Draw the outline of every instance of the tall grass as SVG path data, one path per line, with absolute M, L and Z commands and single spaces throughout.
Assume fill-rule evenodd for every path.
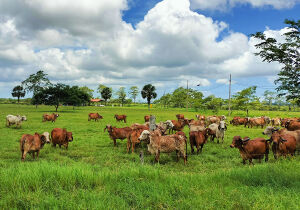
M 76 108 L 73 112 L 72 107 L 61 107 L 60 116 L 55 123 L 48 122 L 42 123 L 42 113 L 51 113 L 53 108 L 45 106 L 41 106 L 37 109 L 31 106 L 0 105 L 0 208 L 5 209 L 17 208 L 24 209 L 34 208 L 39 209 L 49 208 L 62 209 L 143 209 L 147 208 L 164 209 L 214 209 L 218 208 L 235 209 L 299 209 L 300 197 L 300 169 L 299 156 L 275 161 L 271 154 L 269 163 L 259 163 L 254 161 L 255 166 L 242 165 L 238 150 L 229 147 L 233 136 L 237 135 L 255 137 L 263 137 L 261 129 L 228 126 L 224 144 L 209 143 L 204 146 L 203 153 L 199 155 L 189 155 L 188 163 L 185 167 L 182 160 L 176 163 L 174 154 L 169 155 L 163 154 L 160 164 L 154 164 L 154 157 L 146 154 L 146 148 L 138 147 L 137 152 L 133 154 L 126 154 L 126 141 L 118 141 L 118 147 L 114 148 L 112 143 L 107 134 L 102 131 L 107 123 L 121 127 L 137 122 L 142 123 L 144 114 L 149 114 L 147 109 L 95 107 Z M 64 127 L 73 132 L 74 136 L 74 141 L 70 143 L 68 150 L 56 148 L 47 145 L 40 151 L 40 159 L 35 161 L 28 155 L 24 163 L 20 161 L 21 156 L 18 139 L 25 133 L 50 131 L 55 127 Z M 28 121 L 24 122 L 21 129 L 9 128 L 5 127 L 5 118 L 6 114 L 27 114 Z M 149 113 L 156 115 L 157 120 L 175 119 L 175 114 L 182 113 L 189 118 L 194 117 L 195 113 L 175 110 L 154 110 Z M 96 111 L 103 115 L 104 119 L 99 122 L 87 122 L 87 113 Z M 128 124 L 116 123 L 113 118 L 113 114 L 128 114 Z M 145 156 L 145 163 L 141 165 L 138 154 L 139 150 L 144 150 Z M 283 114 L 279 112 L 271 112 L 267 114 L 272 117 Z M 262 111 L 254 113 L 258 116 L 263 115 Z M 288 116 L 295 116 L 295 113 L 289 113 Z M 184 132 L 189 133 L 187 127 Z

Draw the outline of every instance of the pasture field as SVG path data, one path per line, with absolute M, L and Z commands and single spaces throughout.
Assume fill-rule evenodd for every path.
M 26 209 L 131 209 L 255 209 L 300 209 L 300 155 L 293 158 L 275 160 L 271 152 L 267 163 L 254 160 L 254 166 L 242 165 L 238 150 L 229 147 L 233 136 L 237 135 L 253 137 L 264 137 L 260 128 L 233 127 L 229 122 L 224 144 L 220 144 L 208 142 L 203 149 L 203 153 L 199 155 L 190 155 L 190 148 L 188 144 L 188 162 L 185 167 L 181 158 L 178 163 L 174 154 L 170 155 L 162 154 L 160 160 L 160 164 L 154 164 L 154 157 L 146 154 L 146 147 L 137 147 L 135 154 L 126 154 L 126 140 L 118 142 L 118 147 L 114 148 L 107 132 L 102 131 L 107 123 L 121 127 L 137 122 L 143 124 L 143 116 L 147 114 L 155 114 L 157 121 L 176 119 L 175 114 L 182 113 L 188 118 L 194 118 L 196 113 L 178 109 L 168 110 L 154 109 L 150 111 L 144 108 L 96 107 L 81 107 L 74 110 L 70 107 L 59 107 L 59 117 L 55 123 L 47 122 L 42 123 L 42 113 L 53 113 L 54 107 L 40 106 L 36 109 L 34 106 L 16 105 L 0 105 L 0 209 L 9 209 L 13 208 Z M 74 141 L 70 143 L 68 150 L 53 147 L 46 144 L 41 151 L 39 160 L 33 161 L 31 156 L 27 155 L 25 162 L 21 163 L 21 154 L 19 148 L 19 140 L 22 134 L 47 131 L 50 133 L 54 127 L 66 128 L 73 132 Z M 18 114 L 27 116 L 27 121 L 23 123 L 21 129 L 5 127 L 5 118 L 6 114 Z M 249 111 L 252 116 L 266 115 L 272 117 L 279 116 L 283 117 L 294 116 L 300 116 L 299 112 L 267 112 Z M 105 118 L 97 122 L 87 120 L 89 112 L 98 112 Z M 126 114 L 129 118 L 127 123 L 115 123 L 114 114 Z M 139 152 L 143 148 L 145 155 L 145 164 L 140 163 Z M 241 115 L 245 112 L 234 112 L 233 115 Z M 184 133 L 188 134 L 187 126 Z M 206 115 L 213 114 L 207 111 Z

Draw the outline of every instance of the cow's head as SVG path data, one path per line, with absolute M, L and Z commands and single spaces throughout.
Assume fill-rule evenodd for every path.
M 174 126 L 171 120 L 168 120 L 163 123 L 167 126 L 167 129 L 170 129 L 174 127 Z
M 270 136 L 275 132 L 276 132 L 280 129 L 279 128 L 270 126 L 265 127 L 267 128 L 262 132 L 262 134 Z
M 22 116 L 21 119 L 23 121 L 27 121 L 27 120 L 26 116 Z
M 44 132 L 42 135 L 43 137 L 44 135 L 46 139 L 46 143 L 49 144 L 50 142 L 50 134 L 48 132 Z
M 290 127 L 289 126 L 291 121 L 289 120 L 287 120 L 284 126 L 286 128 Z
M 104 129 L 104 133 L 106 130 L 109 132 L 113 131 L 112 130 L 112 126 L 109 124 L 108 123 Z
M 244 137 L 242 140 L 241 136 L 234 136 L 233 139 L 232 144 L 229 146 L 232 148 L 237 147 L 235 148 L 239 148 L 243 146 L 243 144 L 247 143 L 250 139 L 249 137 Z
M 224 121 L 220 121 L 218 128 L 219 130 L 223 131 L 227 129 L 226 123 Z
M 138 140 L 143 141 L 148 141 L 148 140 L 150 136 L 150 131 L 146 130 L 144 130 L 139 137 Z
M 214 134 L 213 130 L 212 130 L 209 128 L 205 128 L 202 132 L 206 140 L 207 140 L 209 136 Z
M 59 117 L 59 114 L 54 114 L 54 115 L 56 118 Z
M 72 142 L 73 140 L 72 132 L 67 132 L 66 139 L 68 142 Z
M 103 116 L 102 116 L 98 114 L 98 119 L 103 119 Z

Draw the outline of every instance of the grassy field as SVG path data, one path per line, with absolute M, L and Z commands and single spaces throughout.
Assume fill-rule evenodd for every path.
M 194 118 L 195 112 L 186 112 L 182 110 L 164 110 L 156 109 L 149 111 L 143 108 L 97 107 L 81 107 L 74 110 L 70 107 L 59 107 L 60 116 L 55 123 L 48 122 L 42 123 L 42 113 L 53 113 L 54 107 L 40 106 L 36 110 L 34 106 L 14 105 L 0 105 L 0 209 L 18 208 L 23 209 L 33 208 L 84 209 L 149 209 L 218 209 L 222 208 L 231 209 L 300 209 L 300 156 L 275 161 L 271 153 L 269 163 L 259 163 L 254 160 L 254 166 L 242 165 L 238 150 L 229 147 L 233 136 L 237 135 L 253 137 L 263 137 L 262 129 L 238 127 L 228 126 L 224 144 L 209 143 L 204 146 L 203 153 L 199 155 L 189 155 L 188 163 L 185 167 L 182 159 L 177 163 L 174 154 L 170 155 L 162 154 L 160 160 L 160 164 L 154 164 L 154 157 L 146 154 L 144 166 L 140 162 L 138 152 L 142 149 L 146 152 L 146 147 L 138 147 L 135 154 L 126 154 L 126 140 L 118 142 L 118 147 L 114 148 L 112 140 L 102 131 L 107 123 L 121 127 L 137 122 L 142 124 L 143 116 L 150 113 L 156 115 L 157 121 L 175 119 L 175 114 L 181 113 L 190 118 Z M 27 156 L 24 163 L 20 162 L 21 154 L 19 148 L 19 140 L 22 134 L 46 131 L 50 132 L 55 127 L 65 128 L 73 132 L 74 141 L 69 144 L 69 150 L 54 148 L 47 144 L 40 152 L 40 159 L 33 161 L 31 155 Z M 9 128 L 5 127 L 5 118 L 6 114 L 19 114 L 27 116 L 28 121 L 24 122 L 21 129 Z M 256 112 L 252 111 L 251 116 L 267 115 L 271 117 L 280 116 L 300 116 L 295 112 Z M 98 112 L 105 117 L 101 122 L 86 121 L 90 112 Z M 129 123 L 116 123 L 113 118 L 113 114 L 127 114 Z M 241 115 L 245 112 L 236 112 L 232 115 Z

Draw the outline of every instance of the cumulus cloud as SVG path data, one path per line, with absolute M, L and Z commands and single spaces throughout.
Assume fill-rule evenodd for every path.
M 228 28 L 227 23 L 214 21 L 210 18 L 192 11 L 189 0 L 164 0 L 160 2 L 145 15 L 144 19 L 134 27 L 122 20 L 122 11 L 128 8 L 126 0 L 102 1 L 71 1 L 4 0 L 0 0 L 0 11 L 3 18 L 0 18 L 0 72 L 3 76 L 0 82 L 7 81 L 9 85 L 22 80 L 39 69 L 43 69 L 49 76 L 52 81 L 63 82 L 68 84 L 87 85 L 94 87 L 100 83 L 114 87 L 136 85 L 141 86 L 148 83 L 156 84 L 163 89 L 186 85 L 186 80 L 190 81 L 190 86 L 195 86 L 199 83 L 203 86 L 211 86 L 210 79 L 218 80 L 221 84 L 224 76 L 231 73 L 236 77 L 244 77 L 257 75 L 268 76 L 276 74 L 281 67 L 277 64 L 262 63 L 259 57 L 254 56 L 256 40 L 238 32 L 230 32 L 221 39 L 219 34 Z M 267 29 L 265 33 L 278 38 L 283 31 L 274 31 Z
M 213 10 L 227 10 L 235 6 L 248 4 L 252 6 L 253 7 L 259 7 L 270 6 L 276 9 L 284 9 L 293 7 L 296 4 L 300 2 L 299 0 L 209 0 L 211 1 L 203 0 L 191 0 L 191 8 L 193 9 L 197 9 L 206 10 L 206 9 Z

